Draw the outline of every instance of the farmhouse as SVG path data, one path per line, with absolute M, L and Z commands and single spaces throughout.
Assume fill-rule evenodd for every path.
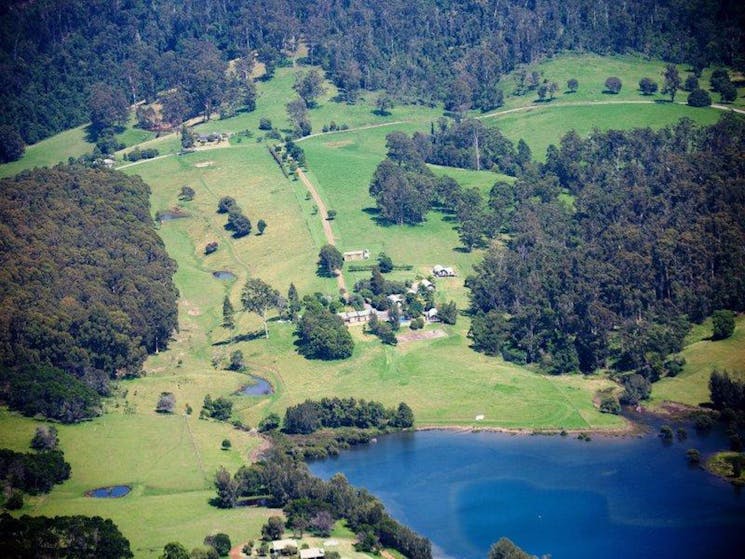
M 455 277 L 457 275 L 452 267 L 445 267 L 439 264 L 434 266 L 432 270 L 432 274 L 437 277 Z
M 325 553 L 324 549 L 318 548 L 309 548 L 300 550 L 299 554 L 301 559 L 320 559 L 325 557 Z
M 363 250 L 348 251 L 343 253 L 343 257 L 344 261 L 365 260 L 369 259 L 370 253 L 368 249 L 361 249 Z
M 429 322 L 439 322 L 440 320 L 438 316 L 438 312 L 436 308 L 434 307 L 424 312 L 425 317 L 426 317 Z
M 373 311 L 367 307 L 366 309 L 357 311 L 355 310 L 339 313 L 339 315 L 345 323 L 363 323 L 368 322 Z

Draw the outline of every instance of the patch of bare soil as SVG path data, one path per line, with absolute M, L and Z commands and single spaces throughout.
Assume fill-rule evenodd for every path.
M 206 161 L 204 162 L 197 163 L 196 162 L 195 167 L 200 168 L 210 167 L 214 165 L 214 162 L 212 161 Z
M 409 342 L 426 340 L 439 338 L 448 336 L 444 330 L 438 328 L 438 329 L 423 331 L 419 330 L 415 331 L 410 331 L 399 335 L 398 338 L 399 342 Z

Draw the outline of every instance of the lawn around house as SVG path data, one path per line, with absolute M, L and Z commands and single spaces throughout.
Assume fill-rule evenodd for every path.
M 601 376 L 548 376 L 471 350 L 468 337 L 469 318 L 460 314 L 456 326 L 428 325 L 424 333 L 440 329 L 446 336 L 386 346 L 358 326 L 350 327 L 357 346 L 350 360 L 326 362 L 305 360 L 295 352 L 293 325 L 271 318 L 268 340 L 252 334 L 263 328 L 257 316 L 238 312 L 233 332 L 222 327 L 222 302 L 226 293 L 239 310 L 241 289 L 249 277 L 260 277 L 285 294 L 292 281 L 302 295 L 318 292 L 337 296 L 336 281 L 316 275 L 317 252 L 325 242 L 320 220 L 300 181 L 285 178 L 259 138 L 258 119 L 268 116 L 277 128 L 288 130 L 285 106 L 298 68 L 279 68 L 273 81 L 258 83 L 257 110 L 224 120 L 213 120 L 195 127 L 198 132 L 252 133 L 231 138 L 230 146 L 177 155 L 180 145 L 177 133 L 154 138 L 130 128 L 121 137 L 142 147 L 157 147 L 165 157 L 125 167 L 125 173 L 140 175 L 151 187 L 152 212 L 179 207 L 190 217 L 159 223 L 159 233 L 179 267 L 174 279 L 179 291 L 179 329 L 168 349 L 147 359 L 144 378 L 119 382 L 119 395 L 106 403 L 109 414 L 76 426 L 59 426 L 61 444 L 72 467 L 72 478 L 46 496 L 29 499 L 21 512 L 35 514 L 91 514 L 112 518 L 131 541 L 136 558 L 156 557 L 168 541 L 180 541 L 190 549 L 216 530 L 228 533 L 234 544 L 258 537 L 261 525 L 274 510 L 247 508 L 220 510 L 209 505 L 214 473 L 221 464 L 234 472 L 258 447 L 261 439 L 224 423 L 197 420 L 204 395 L 229 397 L 234 403 L 234 417 L 253 427 L 270 411 L 282 415 L 287 407 L 309 398 L 340 396 L 379 400 L 389 407 L 405 401 L 414 409 L 418 426 L 539 430 L 623 429 L 625 422 L 615 415 L 600 414 L 593 404 L 594 395 L 613 384 Z M 412 272 L 396 271 L 388 277 L 400 280 L 427 277 L 435 263 L 455 267 L 458 277 L 436 280 L 438 301 L 455 300 L 461 310 L 469 305 L 464 280 L 481 257 L 481 251 L 463 252 L 452 220 L 439 212 L 430 212 L 424 224 L 413 227 L 379 225 L 367 187 L 377 164 L 385 157 L 385 136 L 392 131 L 426 131 L 442 114 L 441 107 L 395 106 L 387 117 L 373 113 L 377 93 L 365 92 L 357 106 L 333 102 L 336 91 L 331 84 L 310 115 L 314 135 L 332 121 L 352 127 L 384 126 L 317 135 L 299 142 L 307 154 L 308 174 L 328 208 L 339 212 L 331 225 L 341 251 L 368 248 L 374 257 L 383 250 L 398 264 L 411 264 Z M 637 80 L 646 75 L 658 79 L 664 64 L 639 58 L 564 55 L 538 65 L 548 79 L 560 82 L 558 98 L 533 110 L 485 117 L 484 124 L 499 127 L 513 141 L 523 137 L 540 160 L 546 147 L 573 127 L 583 134 L 595 128 L 660 127 L 686 115 L 701 123 L 715 122 L 721 111 L 666 104 L 638 104 Z M 730 370 L 745 370 L 745 324 L 740 316 L 734 338 L 718 342 L 705 341 L 706 332 L 695 328 L 683 353 L 688 362 L 682 374 L 654 385 L 654 401 L 669 399 L 696 404 L 707 397 L 708 368 L 714 364 Z M 81 126 L 29 147 L 22 161 L 0 167 L 0 177 L 91 151 Z M 0 409 L 0 433 L 5 447 L 26 449 L 38 422 Z M 267 378 L 276 390 L 272 396 L 235 396 L 250 379 L 246 374 L 224 370 L 233 350 L 242 350 L 249 373 Z M 249 236 L 235 240 L 224 228 L 227 216 L 216 213 L 218 199 L 232 195 L 255 227 Z M 515 180 L 493 173 L 430 166 L 435 174 L 452 176 L 464 187 L 477 187 L 485 196 L 496 180 Z M 122 499 L 96 500 L 83 496 L 86 490 L 119 483 L 132 484 L 133 492 Z M 160 392 L 174 392 L 177 413 L 166 417 L 153 411 Z M 603 95 L 602 84 L 608 75 L 618 75 L 625 84 L 618 96 Z M 534 94 L 508 98 L 500 111 L 536 105 Z M 178 201 L 179 190 L 187 184 L 197 192 L 193 202 Z M 581 82 L 577 94 L 562 93 L 569 76 Z M 610 98 L 630 104 L 576 106 L 569 103 L 606 101 Z M 344 271 L 348 287 L 370 273 Z M 203 247 L 212 240 L 220 243 L 217 252 L 206 257 Z M 213 271 L 231 271 L 235 280 L 217 280 Z M 259 218 L 269 224 L 263 236 L 255 235 Z M 219 450 L 224 437 L 232 441 L 231 451 Z M 510 77 L 504 78 L 505 93 L 511 89 Z M 193 408 L 192 416 L 184 416 L 187 403 Z

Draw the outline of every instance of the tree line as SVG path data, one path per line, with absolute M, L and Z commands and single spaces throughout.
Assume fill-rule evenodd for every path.
M 400 429 L 412 427 L 414 420 L 413 412 L 407 404 L 401 402 L 397 408 L 386 409 L 380 402 L 359 400 L 352 398 L 324 398 L 319 401 L 307 400 L 303 403 L 288 407 L 285 413 L 283 424 L 283 431 L 289 434 L 310 434 L 322 428 L 354 427 L 361 429 L 384 429 L 389 428 Z
M 92 119 L 96 132 L 122 121 L 122 108 L 141 100 L 151 102 L 160 97 L 163 118 L 173 123 L 196 113 L 208 116 L 217 109 L 229 116 L 242 107 L 251 110 L 256 99 L 250 74 L 256 58 L 266 66 L 267 78 L 303 40 L 309 49 L 308 62 L 321 65 L 347 102 L 354 102 L 364 90 L 386 88 L 391 96 L 409 102 L 447 102 L 449 107 L 490 109 L 502 104 L 501 76 L 519 66 L 567 50 L 613 53 L 635 52 L 702 67 L 711 62 L 743 67 L 743 13 L 732 0 L 682 2 L 653 0 L 630 2 L 568 0 L 460 2 L 335 0 L 310 4 L 301 0 L 242 0 L 228 4 L 213 0 L 188 4 L 173 0 L 114 3 L 97 0 L 44 1 L 6 4 L 0 8 L 0 73 L 2 77 L 0 125 L 9 125 L 9 133 L 29 144 Z M 300 99 L 306 105 L 318 91 L 319 83 L 312 77 L 295 85 Z M 156 115 L 144 107 L 137 118 L 146 125 Z M 306 119 L 294 123 L 302 129 Z
M 32 383 L 52 381 L 56 373 L 49 367 L 59 368 L 102 395 L 108 394 L 108 380 L 140 374 L 146 354 L 165 348 L 177 325 L 176 290 L 172 280 L 176 264 L 167 254 L 150 215 L 149 187 L 139 178 L 112 171 L 83 169 L 75 166 L 59 166 L 52 169 L 34 169 L 0 182 L 0 218 L 3 242 L 0 246 L 0 302 L 4 311 L 0 320 L 0 365 L 11 369 L 29 365 L 12 382 L 28 384 L 39 399 L 36 403 L 17 393 L 7 396 L 22 408 L 31 406 L 62 420 L 78 420 L 98 406 L 96 398 L 74 381 L 63 386 L 63 375 L 47 394 Z M 59 397 L 73 407 L 65 410 Z
M 493 243 L 468 280 L 473 318 L 470 334 L 476 349 L 522 363 L 535 363 L 555 374 L 579 370 L 586 372 L 609 366 L 625 374 L 627 389 L 644 396 L 650 382 L 678 370 L 678 363 L 665 357 L 680 350 L 691 321 L 698 323 L 718 309 L 745 310 L 745 288 L 740 280 L 745 272 L 745 226 L 741 220 L 745 206 L 741 193 L 745 175 L 741 163 L 745 147 L 745 121 L 729 114 L 712 126 L 697 129 L 689 119 L 659 130 L 595 131 L 583 140 L 574 131 L 565 135 L 558 146 L 549 146 L 546 163 L 528 168 L 514 184 L 496 183 L 486 211 L 499 215 L 500 232 L 507 235 L 506 243 Z

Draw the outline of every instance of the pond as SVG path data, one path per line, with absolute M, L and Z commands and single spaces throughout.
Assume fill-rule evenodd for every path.
M 232 272 L 224 270 L 220 271 L 216 271 L 212 272 L 213 277 L 220 280 L 224 280 L 226 281 L 235 279 L 236 276 Z
M 273 386 L 266 380 L 257 376 L 251 375 L 251 379 L 256 381 L 252 384 L 244 386 L 239 390 L 238 394 L 251 396 L 264 395 L 268 395 L 273 393 Z
M 394 517 L 432 540 L 436 558 L 485 559 L 490 545 L 504 535 L 533 555 L 551 554 L 552 559 L 619 559 L 629 557 L 678 559 L 688 557 L 724 558 L 738 556 L 745 544 L 745 497 L 725 482 L 686 462 L 686 449 L 697 448 L 705 455 L 728 445 L 723 433 L 698 434 L 690 428 L 688 440 L 665 443 L 653 434 L 643 437 L 615 438 L 594 436 L 591 443 L 560 436 L 515 436 L 493 433 L 465 433 L 438 431 L 399 434 L 379 438 L 378 444 L 343 452 L 340 456 L 308 464 L 315 474 L 325 479 L 341 471 L 353 485 L 364 487 L 380 498 Z
M 97 498 L 118 498 L 123 497 L 131 491 L 131 487 L 124 485 L 114 485 L 116 486 L 103 487 L 91 490 L 86 492 L 86 496 Z

